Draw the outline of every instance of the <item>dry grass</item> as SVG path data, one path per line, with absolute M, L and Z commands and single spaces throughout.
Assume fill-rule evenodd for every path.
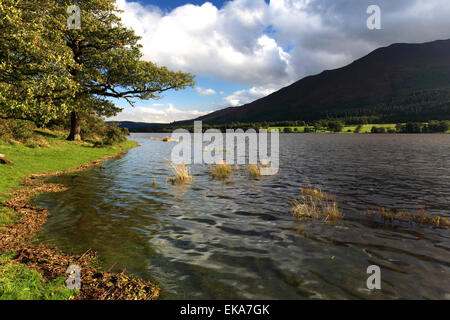
M 301 188 L 302 195 L 310 196 L 314 198 L 315 199 L 323 201 L 328 201 L 329 199 L 328 195 L 327 193 L 322 191 L 321 188 L 317 188 L 310 187 L 306 188 Z
M 222 163 L 220 163 L 213 166 L 211 170 L 211 174 L 214 179 L 227 179 L 233 171 L 232 167 L 226 163 L 224 162 Z
M 174 177 L 169 177 L 168 180 L 169 181 L 173 184 L 184 184 L 189 182 L 193 180 L 193 178 L 189 171 L 184 162 L 178 165 L 174 164 L 172 161 L 168 160 L 169 165 L 174 175 Z
M 249 174 L 250 178 L 254 178 L 252 179 L 259 178 L 261 175 L 261 171 L 259 166 L 255 164 L 251 164 L 247 166 L 247 171 Z
M 307 188 L 301 188 L 301 196 L 299 200 L 292 200 L 292 212 L 294 216 L 301 218 L 310 218 L 319 219 L 323 218 L 325 222 L 326 221 L 335 221 L 343 218 L 344 217 L 338 206 L 337 202 L 329 197 L 327 193 L 323 192 L 321 189 Z
M 446 218 L 428 213 L 423 207 L 418 209 L 414 212 L 410 212 L 406 210 L 394 210 L 390 208 L 381 207 L 377 210 L 368 210 L 369 215 L 373 215 L 381 217 L 384 221 L 392 223 L 395 221 L 411 221 L 420 224 L 430 225 L 438 227 L 446 228 L 450 228 L 450 221 Z
M 166 142 L 173 142 L 175 141 L 171 138 L 167 136 L 168 137 L 161 138 L 155 137 L 151 137 L 151 140 Z
M 271 166 L 270 162 L 268 161 L 270 160 L 264 159 L 261 161 L 261 167 L 264 168 L 270 168 Z

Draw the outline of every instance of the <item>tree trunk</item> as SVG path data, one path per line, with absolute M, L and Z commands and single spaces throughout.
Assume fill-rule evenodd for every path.
M 71 127 L 69 136 L 67 139 L 67 140 L 74 141 L 80 141 L 81 139 L 80 130 L 81 132 L 81 126 L 79 114 L 75 111 L 72 111 L 71 114 Z

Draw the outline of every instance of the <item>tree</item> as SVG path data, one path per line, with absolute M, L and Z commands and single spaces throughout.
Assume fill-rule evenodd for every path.
M 140 38 L 133 31 L 123 26 L 118 16 L 119 12 L 115 6 L 115 2 L 111 0 L 85 0 L 78 4 L 81 10 L 81 28 L 72 30 L 67 27 L 65 29 L 64 40 L 67 46 L 72 51 L 73 65 L 67 70 L 78 86 L 72 102 L 70 113 L 71 119 L 71 130 L 68 140 L 80 140 L 80 117 L 87 113 L 94 113 L 99 116 L 111 116 L 117 114 L 120 110 L 109 100 L 113 98 L 124 99 L 134 106 L 134 99 L 158 99 L 162 93 L 172 89 L 177 90 L 195 85 L 194 76 L 187 73 L 171 71 L 164 67 L 159 67 L 154 63 L 142 60 L 141 46 L 138 42 Z M 63 5 L 59 10 L 66 10 L 72 1 L 62 1 Z
M 67 112 L 69 102 L 76 90 L 77 84 L 73 82 L 67 70 L 72 64 L 71 52 L 63 40 L 63 29 L 66 22 L 65 14 L 57 14 L 58 5 L 55 1 L 47 0 L 0 0 L 0 114 L 8 117 L 30 119 L 39 124 L 44 124 L 56 116 Z
M 342 131 L 344 127 L 344 123 L 340 120 L 335 120 L 333 121 L 328 121 L 328 122 L 327 126 L 330 131 L 335 132 L 340 132 Z

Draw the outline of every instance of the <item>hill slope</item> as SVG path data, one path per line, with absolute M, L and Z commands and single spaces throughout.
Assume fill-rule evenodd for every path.
M 422 44 L 395 44 L 377 50 L 343 68 L 323 72 L 317 75 L 307 77 L 266 97 L 240 107 L 232 107 L 214 112 L 197 119 L 211 124 L 241 122 L 296 120 L 314 120 L 326 118 L 362 116 L 376 115 L 385 120 L 398 121 L 425 121 L 431 119 L 450 119 L 450 40 L 441 40 Z

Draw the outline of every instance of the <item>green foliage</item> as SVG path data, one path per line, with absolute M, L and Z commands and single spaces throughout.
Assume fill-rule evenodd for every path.
M 328 130 L 334 132 L 342 132 L 342 131 L 344 127 L 344 123 L 340 120 L 331 120 L 333 121 L 328 121 L 327 126 Z
M 109 117 L 115 115 L 121 110 L 111 102 L 109 98 L 123 98 L 133 105 L 135 99 L 155 99 L 168 90 L 179 90 L 195 84 L 193 75 L 181 72 L 174 72 L 150 62 L 142 60 L 141 46 L 138 42 L 140 38 L 132 30 L 127 28 L 121 23 L 114 0 L 88 0 L 77 3 L 82 12 L 82 25 L 80 29 L 70 30 L 67 26 L 67 8 L 74 3 L 69 0 L 58 1 L 46 0 L 1 0 L 0 5 L 0 102 L 0 116 L 12 118 L 30 119 L 41 127 L 53 120 L 75 112 L 76 119 L 93 114 L 100 117 Z M 88 136 L 92 133 L 90 128 L 83 133 Z M 79 126 L 72 123 L 72 129 Z M 78 139 L 78 132 L 72 136 Z
M 0 265 L 0 300 L 65 300 L 72 296 L 76 295 L 76 291 L 68 289 L 65 283 L 65 279 L 61 277 L 51 281 L 45 281 L 37 271 L 28 269 L 25 265 L 12 262 L 8 262 Z M 11 255 L 4 258 L 6 261 Z
M 72 64 L 71 52 L 65 44 L 63 36 L 66 21 L 65 12 L 57 2 L 49 0 L 1 0 L 0 5 L 0 63 L 0 114 L 10 117 L 31 119 L 39 123 L 44 123 L 56 116 L 67 112 L 68 103 L 76 87 L 76 83 L 68 76 L 67 69 Z
M 373 126 L 371 130 L 371 133 L 378 133 L 376 134 L 382 133 L 386 133 L 386 128 L 382 127 Z
M 286 133 L 292 133 L 293 131 L 291 127 L 287 127 L 283 129 L 283 132 Z
M 450 130 L 450 121 L 444 120 L 442 121 L 430 121 L 429 123 L 425 124 L 421 131 L 424 133 L 444 133 Z
M 121 23 L 114 0 L 88 0 L 78 3 L 83 14 L 82 25 L 81 29 L 73 30 L 66 30 L 64 37 L 67 47 L 72 50 L 75 67 L 69 69 L 69 73 L 81 88 L 76 94 L 71 107 L 73 112 L 82 113 L 89 113 L 94 112 L 99 116 L 105 116 L 109 117 L 115 115 L 121 110 L 107 99 L 112 98 L 124 99 L 134 106 L 134 99 L 146 100 L 159 98 L 162 93 L 169 90 L 179 90 L 195 84 L 193 75 L 181 72 L 174 72 L 150 62 L 142 60 L 141 45 L 137 44 L 140 39 L 132 30 L 127 28 Z
M 106 146 L 110 146 L 122 143 L 126 141 L 127 140 L 126 136 L 129 135 L 128 129 L 124 128 L 124 129 L 118 127 L 114 124 L 110 124 L 112 125 L 108 125 L 107 130 L 106 128 L 105 136 L 101 142 L 97 142 L 96 145 L 97 147 Z
M 33 122 L 24 120 L 6 119 L 0 119 L 0 139 L 5 140 L 3 141 L 8 141 L 12 139 L 17 141 L 24 142 L 28 141 L 34 134 L 34 130 L 37 128 Z
M 49 147 L 49 144 L 45 136 L 45 133 L 37 129 L 34 123 L 30 121 L 26 120 L 8 119 L 0 119 L 0 140 L 14 144 L 22 144 L 28 147 L 34 148 L 39 147 Z
M 396 131 L 400 133 L 444 133 L 450 130 L 450 122 L 446 120 L 440 121 L 431 121 L 427 123 L 415 122 L 409 122 L 405 124 L 400 124 L 396 126 Z
M 81 136 L 82 140 L 94 140 L 105 137 L 106 132 L 108 127 L 102 119 L 97 117 L 93 115 L 89 115 L 81 118 Z

